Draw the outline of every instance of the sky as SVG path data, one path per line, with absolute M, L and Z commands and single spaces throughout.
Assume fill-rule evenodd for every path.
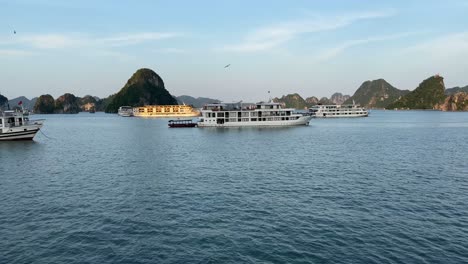
M 446 88 L 468 84 L 468 0 L 424 1 L 401 0 L 387 1 L 324 1 L 304 0 L 286 1 L 264 0 L 173 1 L 63 0 L 0 0 L 0 93 L 11 99 L 19 96 L 34 97 L 47 93 L 57 97 L 67 92 L 82 96 L 89 94 L 103 98 L 119 91 L 138 68 L 150 68 L 161 76 L 170 94 L 208 97 L 227 101 L 258 101 L 297 92 L 303 97 L 327 97 L 336 92 L 352 95 L 364 81 L 383 78 L 399 89 L 415 89 L 421 81 L 435 74 L 444 76 Z

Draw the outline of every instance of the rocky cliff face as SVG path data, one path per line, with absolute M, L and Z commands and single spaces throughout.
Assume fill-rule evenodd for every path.
M 294 94 L 290 94 L 283 96 L 280 98 L 275 98 L 274 97 L 273 102 L 282 103 L 285 107 L 289 108 L 302 109 L 307 109 L 308 105 L 306 102 L 299 94 L 295 93 Z
M 342 105 L 340 104 L 342 104 L 352 96 L 346 95 L 341 94 L 343 93 L 335 93 L 331 96 L 330 101 L 334 104 Z
M 96 98 L 90 95 L 86 95 L 85 97 L 79 98 L 78 103 L 81 111 L 86 111 L 95 110 L 96 108 L 97 101 Z
M 399 109 L 436 109 L 436 105 L 442 105 L 446 97 L 445 94 L 445 86 L 443 81 L 443 77 L 436 75 L 423 81 L 416 89 L 405 95 L 395 102 L 387 106 L 390 109 L 396 108 Z
M 205 104 L 214 103 L 219 103 L 220 101 L 216 99 L 201 97 L 194 98 L 194 97 L 186 95 L 181 95 L 183 96 L 177 96 L 176 99 L 180 105 L 181 104 L 192 105 L 193 107 L 200 108 L 204 106 Z
M 4 96 L 0 94 L 0 109 L 4 109 L 3 108 L 8 102 L 8 98 L 7 98 Z
M 67 93 L 55 99 L 55 109 L 54 113 L 63 114 L 77 114 L 81 110 L 78 102 L 78 98 L 73 95 L 74 94 Z
M 35 104 L 33 108 L 33 111 L 38 114 L 50 114 L 54 113 L 55 107 L 55 101 L 53 97 L 51 95 L 47 94 L 46 95 L 42 95 L 37 99 Z
M 305 100 L 309 107 L 310 106 L 317 105 L 319 103 L 319 99 L 317 97 L 313 96 L 311 97 L 309 97 L 305 99 Z
M 334 103 L 329 99 L 327 97 L 323 97 L 319 100 L 319 104 L 325 105 L 329 105 Z
M 364 82 L 356 91 L 353 96 L 344 102 L 344 104 L 353 104 L 353 99 L 355 103 L 369 108 L 386 108 L 390 104 L 394 102 L 404 95 L 410 91 L 404 90 L 400 90 L 394 87 L 387 82 L 383 79 L 377 79 L 379 80 L 368 81 Z
M 124 105 L 133 106 L 156 105 L 171 105 L 178 104 L 176 99 L 165 89 L 164 83 L 160 76 L 150 69 L 144 69 L 146 68 L 137 70 L 119 92 L 111 97 L 109 102 L 106 108 L 106 112 L 115 113 L 117 112 L 119 107 Z
M 444 111 L 468 111 L 468 93 L 462 92 L 458 92 L 458 93 L 450 95 L 446 97 L 443 103 L 437 104 L 436 103 L 435 109 L 441 110 Z

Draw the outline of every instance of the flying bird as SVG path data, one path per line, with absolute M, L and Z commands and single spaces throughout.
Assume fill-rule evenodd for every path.
M 16 31 L 14 29 L 14 34 L 16 34 Z
M 231 64 L 226 64 L 228 65 L 224 66 L 224 68 L 228 68 Z

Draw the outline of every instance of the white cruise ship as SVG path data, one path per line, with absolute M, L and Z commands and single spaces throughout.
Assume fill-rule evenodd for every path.
M 309 115 L 295 113 L 293 108 L 282 108 L 280 103 L 266 103 L 262 102 L 256 104 L 240 103 L 228 104 L 218 103 L 205 105 L 201 111 L 202 116 L 198 122 L 198 127 L 233 127 L 256 126 L 287 126 L 308 125 L 312 117 Z
M 330 118 L 353 117 L 367 117 L 369 113 L 365 108 L 355 104 L 349 105 L 317 105 L 309 108 L 309 112 L 312 117 L 323 118 Z

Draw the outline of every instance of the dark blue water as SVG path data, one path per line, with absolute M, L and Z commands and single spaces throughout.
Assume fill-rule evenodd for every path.
M 0 263 L 468 263 L 468 113 L 374 111 L 368 119 L 312 120 L 310 127 L 221 129 L 168 129 L 167 120 L 155 119 L 124 118 L 102 114 L 56 115 L 48 116 L 43 131 L 48 137 L 38 133 L 34 142 L 0 142 Z

